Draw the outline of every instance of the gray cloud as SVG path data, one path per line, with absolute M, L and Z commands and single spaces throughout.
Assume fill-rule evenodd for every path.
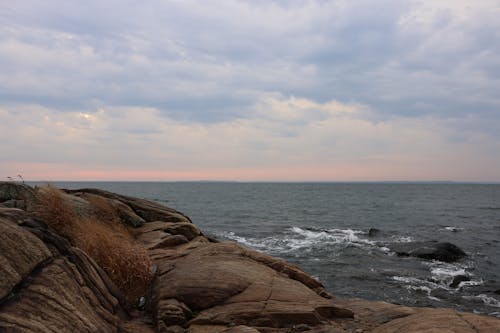
M 498 83 L 500 42 L 496 31 L 500 30 L 493 10 L 477 1 L 470 4 L 480 8 L 466 13 L 465 19 L 461 11 L 442 8 L 423 10 L 415 3 L 395 1 L 371 2 L 299 2 L 283 5 L 278 2 L 244 2 L 222 1 L 209 7 L 196 2 L 165 2 L 151 6 L 130 2 L 89 2 L 85 5 L 63 1 L 49 3 L 23 2 L 10 5 L 1 18 L 4 24 L 0 36 L 0 63 L 5 70 L 0 77 L 0 86 L 4 103 L 35 103 L 60 109 L 95 108 L 101 105 L 140 105 L 160 108 L 175 118 L 196 121 L 215 121 L 244 116 L 245 110 L 263 94 L 271 92 L 305 97 L 323 102 L 333 99 L 368 104 L 382 115 L 412 115 L 428 113 L 446 115 L 475 113 L 494 114 L 500 105 L 496 94 Z
M 500 66 L 499 5 L 497 1 L 444 1 L 440 2 L 400 1 L 218 1 L 209 5 L 203 2 L 189 1 L 165 1 L 151 4 L 129 1 L 46 2 L 22 1 L 0 4 L 0 110 L 33 113 L 43 110 L 51 115 L 78 114 L 100 115 L 100 110 L 118 110 L 107 115 L 108 131 L 93 131 L 95 139 L 85 137 L 84 144 L 94 147 L 95 142 L 106 139 L 108 132 L 130 135 L 143 144 L 152 144 L 148 133 L 159 138 L 167 126 L 120 121 L 120 111 L 142 109 L 155 110 L 155 119 L 185 127 L 216 130 L 214 126 L 236 125 L 242 121 L 266 132 L 266 142 L 257 137 L 241 139 L 249 144 L 239 148 L 250 156 L 257 155 L 263 160 L 276 153 L 268 148 L 275 146 L 292 154 L 292 148 L 312 149 L 314 140 L 305 139 L 301 122 L 314 120 L 317 124 L 330 117 L 322 108 L 332 101 L 364 107 L 363 120 L 373 124 L 407 124 L 402 118 L 418 122 L 422 133 L 427 133 L 422 127 L 426 120 L 438 122 L 443 135 L 453 145 L 473 144 L 494 147 L 500 132 Z M 345 132 L 345 138 L 325 134 L 317 139 L 318 148 L 331 146 L 346 147 L 345 142 L 370 148 L 387 146 L 389 151 L 394 148 L 389 138 L 367 137 L 349 141 L 349 133 Z M 294 112 L 300 109 L 293 103 L 300 101 L 316 105 L 298 118 L 288 112 L 288 118 L 279 118 L 284 105 L 269 100 L 287 101 Z M 55 148 L 39 147 L 46 155 L 40 159 L 76 159 L 75 152 L 68 152 L 56 158 L 57 147 L 72 150 L 58 141 Z M 162 147 L 180 154 L 198 149 L 173 145 Z M 307 157 L 317 160 L 329 154 L 326 147 L 322 155 L 316 151 Z M 85 121 L 78 117 L 80 132 L 85 130 Z M 262 163 L 255 156 L 246 163 Z M 110 155 L 103 151 L 101 157 L 107 161 Z M 287 141 L 304 140 L 288 146 Z M 361 149 L 358 153 L 366 156 L 368 150 Z M 25 144 L 35 137 L 25 136 Z M 257 152 L 269 151 L 268 157 Z M 234 150 L 233 156 L 243 157 Z M 224 141 L 214 140 L 220 146 Z

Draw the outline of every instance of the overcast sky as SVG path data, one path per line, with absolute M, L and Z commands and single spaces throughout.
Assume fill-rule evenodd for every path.
M 240 180 L 343 181 L 418 180 L 500 181 L 500 1 L 469 0 L 387 1 L 222 1 L 18 1 L 0 1 L 0 178 L 15 177 L 18 173 L 31 180 Z

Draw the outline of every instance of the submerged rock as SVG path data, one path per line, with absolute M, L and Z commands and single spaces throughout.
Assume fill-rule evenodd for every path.
M 465 252 L 457 246 L 451 243 L 447 242 L 427 241 L 429 242 L 413 242 L 393 245 L 391 249 L 399 256 L 407 256 L 416 257 L 429 260 L 436 260 L 446 262 L 454 262 L 466 256 Z
M 465 275 L 458 275 L 454 277 L 453 280 L 449 286 L 452 288 L 456 288 L 461 284 L 459 283 L 469 281 L 471 280 L 470 277 L 469 277 Z
M 368 231 L 368 236 L 370 237 L 374 237 L 380 234 L 381 232 L 382 231 L 376 228 L 370 228 Z

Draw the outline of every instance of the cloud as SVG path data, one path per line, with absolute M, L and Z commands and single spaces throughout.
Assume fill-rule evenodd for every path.
M 246 118 L 214 123 L 188 123 L 165 117 L 158 109 L 113 107 L 101 109 L 93 113 L 75 112 L 60 112 L 29 106 L 16 110 L 1 109 L 0 139 L 4 142 L 10 137 L 15 137 L 16 145 L 4 145 L 0 152 L 3 162 L 0 171 L 6 175 L 20 173 L 31 179 L 43 176 L 38 170 L 44 170 L 49 165 L 63 175 L 80 178 L 89 179 L 94 175 L 114 179 L 120 174 L 157 180 L 188 179 L 194 175 L 203 179 L 291 180 L 299 178 L 310 180 L 340 180 L 345 177 L 356 180 L 397 179 L 447 179 L 452 176 L 458 179 L 487 179 L 482 177 L 495 177 L 500 161 L 493 153 L 500 143 L 500 139 L 484 134 L 455 140 L 460 133 L 449 130 L 449 125 L 436 118 L 417 119 L 404 117 L 381 122 L 370 121 L 370 109 L 362 105 L 342 103 L 334 100 L 321 104 L 304 98 L 276 96 L 263 96 L 261 101 L 253 106 Z M 473 165 L 473 161 L 479 156 L 484 160 L 484 155 L 489 156 L 487 165 Z M 21 165 L 27 170 L 15 170 L 14 165 Z M 478 145 L 485 142 L 490 143 L 478 150 Z M 25 110 L 32 110 L 30 117 Z M 40 168 L 40 163 L 45 163 L 45 167 Z
M 276 92 L 286 95 L 299 95 L 322 103 L 333 98 L 346 102 L 352 101 L 370 105 L 384 115 L 449 114 L 485 113 L 491 115 L 499 106 L 496 89 L 500 64 L 496 56 L 500 50 L 496 32 L 500 27 L 496 16 L 500 6 L 489 1 L 435 3 L 388 1 L 377 2 L 313 1 L 295 3 L 222 1 L 212 6 L 203 6 L 195 1 L 178 2 L 172 1 L 149 6 L 130 2 L 110 3 L 90 2 L 84 6 L 64 2 L 47 4 L 25 2 L 11 6 L 2 17 L 4 24 L 0 32 L 0 64 L 6 69 L 0 77 L 1 96 L 6 103 L 32 103 L 60 109 L 94 109 L 104 105 L 132 105 L 158 108 L 173 118 L 195 121 L 216 121 L 244 116 L 244 109 L 253 104 L 263 93 Z
M 15 144 L 0 146 L 2 165 L 22 163 L 27 166 L 36 162 L 93 169 L 104 178 L 100 170 L 122 168 L 131 174 L 133 170 L 176 170 L 180 178 L 199 174 L 204 167 L 225 178 L 228 170 L 244 170 L 236 178 L 245 178 L 251 167 L 263 177 L 274 175 L 306 177 L 306 170 L 324 168 L 314 176 L 341 179 L 340 173 L 360 179 L 373 173 L 385 178 L 405 178 L 446 177 L 445 168 L 461 165 L 460 171 L 448 173 L 460 179 L 474 177 L 474 167 L 465 168 L 469 160 L 484 161 L 482 176 L 497 178 L 488 165 L 498 166 L 493 152 L 499 148 L 500 108 L 500 69 L 499 6 L 497 1 L 319 1 L 220 1 L 209 6 L 202 2 L 187 0 L 146 4 L 130 1 L 49 2 L 22 1 L 0 4 L 0 118 L 3 138 L 19 137 Z M 159 178 L 171 176 L 158 173 Z

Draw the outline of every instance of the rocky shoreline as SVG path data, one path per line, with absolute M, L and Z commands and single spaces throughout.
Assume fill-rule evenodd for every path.
M 0 332 L 190 332 L 194 333 L 213 332 L 235 333 L 240 332 L 307 332 L 311 333 L 360 332 L 390 333 L 395 332 L 500 332 L 500 319 L 447 309 L 425 308 L 414 308 L 381 302 L 337 298 L 324 288 L 322 284 L 295 265 L 231 242 L 221 242 L 206 236 L 182 213 L 154 202 L 95 189 L 67 190 L 62 193 L 78 216 L 91 216 L 104 205 L 130 233 L 135 243 L 145 249 L 150 261 L 152 278 L 144 295 L 136 302 L 129 299 L 108 274 L 91 256 L 52 228 L 49 220 L 45 221 L 36 213 L 41 189 L 14 182 L 0 182 L 0 318 Z

